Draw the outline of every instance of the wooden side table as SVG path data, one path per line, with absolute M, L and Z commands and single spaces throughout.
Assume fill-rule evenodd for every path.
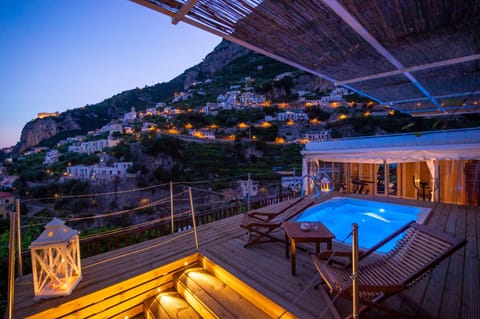
M 320 222 L 284 222 L 282 226 L 285 232 L 286 251 L 286 257 L 289 258 L 289 251 L 288 247 L 290 242 L 291 258 L 291 274 L 296 275 L 296 242 L 312 242 L 316 243 L 316 252 L 319 253 L 320 245 L 322 242 L 327 244 L 327 249 L 332 250 L 332 240 L 336 236 L 330 232 L 331 231 Z M 310 228 L 307 230 L 302 230 L 302 224 L 307 224 Z

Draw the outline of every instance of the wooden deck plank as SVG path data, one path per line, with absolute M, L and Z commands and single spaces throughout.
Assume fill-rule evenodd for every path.
M 422 308 L 435 318 L 438 318 L 439 309 L 446 278 L 448 271 L 448 262 L 443 262 L 434 270 L 430 276 L 427 289 L 423 298 Z M 451 205 L 436 205 L 441 207 L 439 216 L 433 216 L 428 225 L 437 229 L 444 232 L 447 223 L 449 214 L 452 207 Z
M 464 261 L 465 265 L 463 275 L 463 293 L 461 315 L 459 318 L 465 319 L 474 318 L 480 318 L 480 305 L 478 303 L 470 303 L 469 300 L 480 300 L 480 281 L 478 273 L 480 269 L 479 256 L 479 245 L 480 227 L 479 223 L 480 219 L 474 208 L 470 207 L 467 209 L 466 220 L 466 237 L 468 242 L 465 248 L 465 257 Z
M 460 310 L 461 304 L 463 287 L 459 283 L 459 278 L 463 278 L 463 270 L 465 251 L 465 247 L 463 247 L 448 259 L 448 273 L 445 279 L 445 284 L 442 299 L 440 303 L 439 318 L 458 318 L 460 314 Z M 465 238 L 465 206 L 453 206 L 447 222 L 446 232 L 452 235 L 459 234 L 463 234 L 461 239 Z

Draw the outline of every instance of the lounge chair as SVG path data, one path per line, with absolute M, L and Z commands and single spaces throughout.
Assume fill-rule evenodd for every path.
M 244 246 L 245 248 L 254 244 L 279 241 L 279 239 L 271 235 L 272 232 L 280 228 L 282 223 L 291 219 L 305 210 L 305 209 L 314 204 L 314 200 L 311 198 L 304 198 L 297 202 L 279 214 L 267 221 L 248 214 L 245 214 L 240 227 L 247 229 L 249 234 L 248 242 Z
M 279 215 L 283 213 L 291 207 L 293 206 L 303 199 L 302 197 L 298 197 L 290 200 L 283 201 L 279 203 L 267 206 L 248 212 L 247 213 L 249 216 L 266 221 L 268 221 Z
M 411 317 L 394 309 L 389 308 L 380 302 L 391 296 L 399 293 L 414 285 L 427 275 L 442 261 L 466 244 L 466 240 L 458 240 L 446 234 L 440 233 L 426 226 L 411 222 L 359 256 L 358 274 L 359 284 L 359 300 L 361 304 L 360 313 L 371 307 L 375 307 L 384 311 Z M 339 294 L 340 296 L 348 299 L 352 299 L 351 264 L 341 266 L 331 262 L 327 263 L 326 259 L 335 260 L 330 256 L 350 256 L 350 252 L 340 252 L 326 251 L 316 255 L 312 255 L 312 261 L 332 296 Z M 403 236 L 387 254 L 373 254 L 376 250 L 402 233 Z

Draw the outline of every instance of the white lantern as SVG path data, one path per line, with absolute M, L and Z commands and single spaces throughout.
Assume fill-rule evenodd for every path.
M 329 192 L 331 189 L 331 184 L 330 180 L 326 177 L 324 176 L 320 181 L 320 190 L 323 192 Z
M 80 258 L 79 239 L 78 232 L 66 226 L 62 220 L 55 218 L 45 226 L 45 229 L 39 237 L 31 243 L 30 248 L 31 252 L 33 281 L 34 285 L 35 300 L 66 295 L 70 295 L 82 278 Z

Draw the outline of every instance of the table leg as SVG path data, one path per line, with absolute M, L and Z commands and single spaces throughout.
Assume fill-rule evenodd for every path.
M 294 239 L 291 239 L 290 243 L 291 247 L 291 273 L 293 276 L 296 275 L 296 244 Z

